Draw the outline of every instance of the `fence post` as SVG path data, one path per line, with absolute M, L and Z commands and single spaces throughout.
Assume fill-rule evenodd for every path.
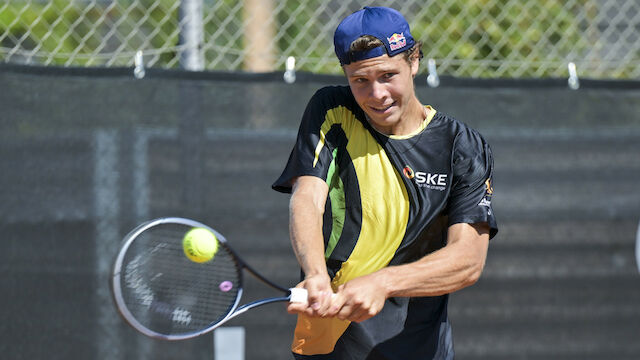
M 204 41 L 203 24 L 203 7 L 202 0 L 182 0 L 179 9 L 179 20 L 180 32 L 179 41 L 181 46 L 180 53 L 180 64 L 183 69 L 193 71 L 202 71 L 204 68 L 204 59 L 202 51 L 202 46 Z
M 275 57 L 274 50 L 275 44 L 273 44 L 276 32 L 274 26 L 274 5 L 272 0 L 244 0 L 244 6 L 243 10 L 245 31 L 244 32 L 244 45 L 246 56 L 244 60 L 244 69 L 251 72 L 270 72 L 275 70 Z

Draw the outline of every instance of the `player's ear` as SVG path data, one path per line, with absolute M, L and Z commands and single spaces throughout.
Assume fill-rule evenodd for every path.
M 416 78 L 414 77 L 417 75 L 419 68 L 419 56 L 416 55 L 418 54 L 412 54 L 410 58 L 410 64 L 412 77 Z
M 414 47 L 408 50 L 408 60 L 411 70 L 412 78 L 416 76 L 419 70 L 420 60 L 422 59 L 423 55 L 421 48 L 422 48 L 422 42 L 417 42 Z

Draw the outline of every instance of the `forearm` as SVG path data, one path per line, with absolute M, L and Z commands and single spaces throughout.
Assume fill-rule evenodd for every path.
M 327 274 L 326 265 L 324 259 L 324 245 L 322 237 L 322 215 L 315 207 L 306 205 L 309 204 L 303 195 L 296 197 L 292 197 L 290 207 L 290 226 L 289 228 L 292 247 L 299 264 L 304 272 L 307 276 L 324 273 Z
M 414 263 L 389 267 L 381 270 L 379 275 L 384 283 L 389 297 L 399 296 L 406 297 L 437 296 L 454 292 L 475 283 L 482 269 L 476 262 L 451 261 L 449 254 L 451 249 L 443 248 Z
M 327 274 L 327 271 L 324 256 L 324 244 L 322 232 L 322 221 L 326 196 L 323 197 L 325 183 L 319 184 L 316 179 L 300 178 L 294 185 L 292 196 L 290 201 L 289 226 L 290 237 L 293 250 L 304 273 L 308 276 L 319 274 Z M 312 185 L 309 186 L 310 181 Z
M 303 313 L 309 316 L 324 316 L 331 302 L 329 294 L 333 292 L 330 283 L 330 278 L 327 271 L 324 255 L 324 243 L 322 231 L 322 220 L 328 192 L 328 186 L 323 180 L 313 177 L 300 177 L 294 182 L 290 204 L 290 236 L 293 250 L 306 277 L 298 286 L 306 289 L 308 293 L 308 302 L 304 304 L 290 303 L 287 310 L 291 313 Z
M 404 297 L 435 296 L 451 293 L 473 284 L 477 281 L 484 267 L 488 243 L 488 230 L 483 227 L 476 227 L 466 224 L 456 224 L 450 228 L 449 239 L 449 244 L 443 248 L 430 254 L 415 262 L 403 265 L 387 267 L 374 274 L 384 285 L 388 297 L 400 296 Z

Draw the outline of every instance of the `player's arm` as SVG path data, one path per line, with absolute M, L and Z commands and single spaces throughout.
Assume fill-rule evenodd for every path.
M 421 259 L 412 263 L 384 268 L 372 274 L 354 279 L 341 286 L 329 313 L 343 319 L 354 321 L 363 321 L 377 314 L 382 308 L 386 299 L 390 297 L 412 297 L 437 296 L 453 292 L 474 284 L 478 279 L 483 270 L 487 254 L 489 239 L 489 227 L 486 223 L 472 224 L 459 223 L 449 226 L 447 245 L 441 249 L 427 255 Z
M 489 243 L 489 227 L 486 223 L 472 224 L 459 223 L 449 226 L 447 245 L 441 249 L 432 253 L 413 263 L 383 269 L 379 275 L 380 279 L 384 284 L 385 292 L 388 297 L 401 296 L 437 296 L 457 291 L 476 283 L 484 269 Z
M 324 242 L 322 232 L 322 224 L 328 189 L 326 182 L 319 178 L 312 176 L 301 176 L 294 180 L 289 208 L 290 212 L 289 229 L 293 250 L 305 275 L 305 279 L 297 286 L 306 288 L 308 292 L 308 304 L 290 304 L 287 309 L 291 313 L 306 313 L 311 316 L 320 316 L 328 310 L 332 291 L 324 257 Z

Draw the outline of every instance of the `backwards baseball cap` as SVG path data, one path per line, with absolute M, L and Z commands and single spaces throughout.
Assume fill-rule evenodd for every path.
M 334 40 L 335 52 L 342 66 L 353 62 L 381 56 L 387 54 L 391 57 L 407 50 L 414 46 L 415 41 L 410 32 L 409 25 L 402 15 L 397 11 L 393 9 L 385 7 L 364 7 L 364 8 L 350 15 L 341 22 L 337 28 L 334 35 Z M 353 41 L 364 35 L 370 35 L 380 40 L 385 45 L 364 51 L 354 52 L 350 51 L 350 46 Z

